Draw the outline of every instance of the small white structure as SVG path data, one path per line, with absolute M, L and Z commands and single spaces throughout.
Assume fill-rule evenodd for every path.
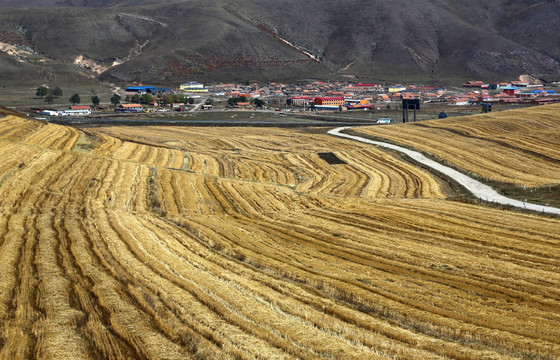
M 60 112 L 55 110 L 44 110 L 39 114 L 49 116 L 59 116 L 60 114 Z

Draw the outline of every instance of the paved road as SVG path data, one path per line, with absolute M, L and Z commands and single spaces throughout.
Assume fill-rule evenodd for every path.
M 99 125 L 120 126 L 203 126 L 221 126 L 225 127 L 232 126 L 263 127 L 321 127 L 344 126 L 349 124 L 349 121 L 344 121 L 340 120 L 336 121 L 318 118 L 308 118 L 270 117 L 270 119 L 254 120 L 237 120 L 231 118 L 230 113 L 222 112 L 227 115 L 227 119 L 205 120 L 196 120 L 182 117 L 172 118 L 156 118 L 152 119 L 139 116 L 107 118 L 80 118 L 58 117 L 49 117 L 45 119 L 49 122 L 61 125 L 74 126 L 95 126 Z M 370 122 L 364 121 L 361 122 L 355 121 L 350 123 L 354 126 L 376 125 Z
M 196 103 L 194 107 L 193 108 L 189 110 L 189 112 L 193 112 L 197 110 L 203 103 L 204 102 L 199 102 L 201 103 Z
M 340 127 L 332 130 L 328 131 L 329 134 L 391 149 L 396 150 L 405 154 L 417 161 L 448 176 L 456 181 L 478 198 L 486 201 L 535 211 L 560 215 L 560 208 L 553 207 L 534 204 L 521 201 L 509 198 L 497 193 L 494 189 L 451 168 L 436 162 L 426 157 L 420 153 L 406 148 L 391 144 L 367 139 L 357 136 L 341 133 L 352 127 Z

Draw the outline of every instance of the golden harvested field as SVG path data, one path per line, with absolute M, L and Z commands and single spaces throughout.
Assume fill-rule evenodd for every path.
M 0 157 L 7 160 L 0 168 L 0 359 L 511 359 L 515 358 L 556 359 L 560 357 L 560 220 L 528 214 L 449 201 L 440 180 L 423 171 L 373 147 L 307 131 L 288 129 L 218 128 L 101 128 L 82 131 L 8 116 L 0 119 Z M 346 164 L 330 164 L 317 154 L 331 152 Z
M 368 135 L 383 138 L 421 150 L 424 150 L 452 164 L 486 178 L 500 182 L 531 186 L 551 185 L 560 183 L 560 104 L 556 104 L 508 111 L 455 118 L 450 118 L 417 123 L 408 123 L 404 126 L 366 127 L 353 129 Z

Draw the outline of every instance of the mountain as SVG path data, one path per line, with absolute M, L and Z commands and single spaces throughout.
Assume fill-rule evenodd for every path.
M 232 80 L 294 80 L 311 78 L 404 81 L 420 81 L 438 83 L 456 83 L 471 79 L 504 80 L 528 74 L 546 81 L 560 80 L 560 37 L 556 36 L 560 29 L 560 5 L 558 1 L 514 0 L 429 0 L 390 1 L 386 0 L 324 0 L 320 1 L 268 0 L 151 1 L 147 0 L 27 0 L 23 8 L 20 0 L 0 0 L 0 43 L 14 45 L 62 68 L 77 65 L 90 70 L 88 75 L 111 81 L 138 81 L 160 84 L 196 79 L 209 81 Z M 19 73 L 39 72 L 36 63 L 15 66 L 13 57 L 4 51 L 0 56 L 0 78 L 17 77 Z

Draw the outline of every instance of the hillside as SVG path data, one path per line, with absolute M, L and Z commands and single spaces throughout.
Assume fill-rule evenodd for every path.
M 76 129 L 26 119 L 0 109 L 0 280 L 0 359 L 65 358 L 110 359 L 270 359 L 277 358 L 330 359 L 559 358 L 560 350 L 560 219 L 451 201 L 452 189 L 428 172 L 369 145 L 342 140 L 325 134 L 323 129 L 131 127 Z M 516 121 L 505 112 L 502 121 Z
M 374 127 L 354 128 L 353 130 L 368 135 L 389 140 L 430 153 L 445 161 L 486 179 L 504 183 L 512 183 L 518 186 L 552 186 L 560 184 L 560 152 L 557 145 L 560 141 L 560 124 L 558 120 L 560 105 L 551 105 L 509 111 L 412 123 L 397 127 Z
M 456 83 L 475 78 L 494 80 L 514 79 L 523 74 L 530 74 L 546 81 L 560 80 L 560 39 L 555 35 L 560 29 L 560 6 L 556 1 L 482 0 L 393 2 L 357 0 L 353 1 L 331 0 L 316 2 L 289 0 L 278 1 L 216 0 L 202 2 L 190 0 L 160 2 L 141 0 L 118 1 L 38 0 L 23 3 L 9 0 L 0 1 L 0 42 L 28 48 L 50 59 L 66 64 L 78 63 L 96 70 L 91 74 L 107 80 L 140 81 L 163 84 L 195 79 L 206 80 L 295 80 L 318 78 L 359 79 Z M 23 64 L 20 68 L 0 66 L 0 78 L 19 72 L 28 76 L 39 69 L 29 70 Z M 5 54 L 0 57 L 0 65 L 10 63 Z

